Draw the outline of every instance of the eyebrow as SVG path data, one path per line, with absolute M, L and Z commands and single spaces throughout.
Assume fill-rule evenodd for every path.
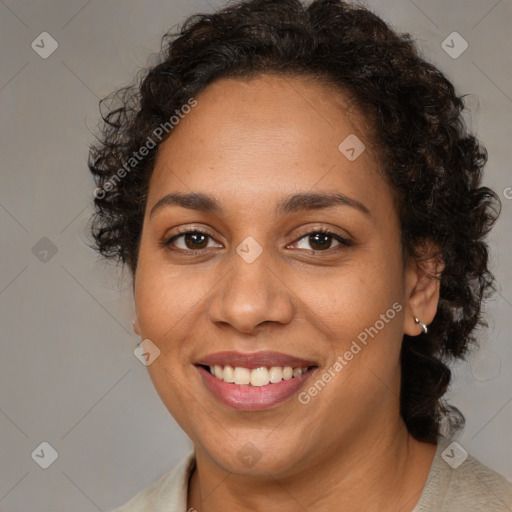
M 302 211 L 327 209 L 337 206 L 348 206 L 358 210 L 367 215 L 371 215 L 369 209 L 362 203 L 355 199 L 339 193 L 300 193 L 289 196 L 277 205 L 275 211 L 276 215 L 284 215 Z M 189 193 L 185 194 L 174 192 L 166 195 L 159 200 L 152 208 L 149 215 L 150 218 L 159 210 L 167 206 L 179 206 L 183 208 L 220 215 L 223 211 L 221 204 L 215 197 L 201 193 Z

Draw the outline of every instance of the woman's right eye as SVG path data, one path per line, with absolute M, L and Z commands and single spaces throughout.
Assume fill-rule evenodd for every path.
M 213 240 L 213 238 L 208 233 L 196 230 L 190 230 L 174 236 L 167 240 L 164 245 L 174 251 L 173 246 L 182 251 L 197 251 L 209 248 L 208 239 Z

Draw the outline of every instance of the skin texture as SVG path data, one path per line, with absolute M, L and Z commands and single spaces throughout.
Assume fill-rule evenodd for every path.
M 399 222 L 390 189 L 378 172 L 378 162 L 357 114 L 347 116 L 342 93 L 306 77 L 280 77 L 266 74 L 250 80 L 220 79 L 195 97 L 199 104 L 182 120 L 159 150 L 149 190 L 134 286 L 136 312 L 135 332 L 157 345 L 162 353 L 148 368 L 153 383 L 164 404 L 195 445 L 197 468 L 190 481 L 188 505 L 202 512 L 221 510 L 286 511 L 306 510 L 407 511 L 413 510 L 426 480 L 436 446 L 413 440 L 399 415 L 400 364 L 399 357 L 403 334 L 420 335 L 415 315 L 428 325 L 433 320 L 439 297 L 438 281 L 427 274 L 435 268 L 402 261 Z M 318 367 L 306 388 L 325 372 L 365 328 L 372 326 L 397 302 L 403 307 L 309 404 L 301 404 L 295 395 L 275 407 L 260 411 L 239 411 L 222 404 L 204 386 L 194 362 L 212 352 L 273 350 L 315 361 Z M 369 214 L 347 205 L 275 216 L 275 207 L 284 197 L 301 192 L 338 192 L 365 204 Z M 153 205 L 170 192 L 211 194 L 221 202 L 223 213 L 200 212 L 178 206 L 166 206 L 149 215 Z M 177 226 L 206 230 L 211 236 L 196 255 L 186 254 L 185 236 L 175 241 L 174 252 L 161 244 L 179 233 Z M 349 134 L 356 134 L 368 147 L 355 161 L 349 161 L 337 148 Z M 335 239 L 313 247 L 305 235 L 323 227 L 354 242 L 351 246 L 339 245 Z M 264 252 L 250 265 L 235 250 L 250 235 L 260 244 Z M 262 457 L 250 468 L 237 455 L 249 441 Z

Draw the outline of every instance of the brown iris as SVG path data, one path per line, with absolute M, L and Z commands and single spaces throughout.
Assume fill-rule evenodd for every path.
M 206 247 L 208 243 L 208 235 L 201 233 L 190 233 L 184 234 L 184 238 L 185 244 L 190 250 L 202 249 Z
M 309 236 L 309 242 L 314 250 L 329 249 L 332 240 L 332 236 L 328 234 L 322 233 L 316 233 Z

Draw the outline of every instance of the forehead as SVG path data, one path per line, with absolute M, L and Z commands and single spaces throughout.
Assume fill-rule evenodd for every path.
M 261 75 L 249 80 L 224 78 L 213 83 L 196 96 L 197 105 L 188 114 L 184 115 L 167 140 L 160 145 L 151 181 L 148 207 L 162 195 L 177 189 L 186 192 L 210 191 L 225 202 L 248 201 L 256 196 L 273 202 L 284 195 L 317 189 L 336 191 L 360 199 L 370 195 L 383 195 L 386 191 L 378 169 L 378 161 L 371 149 L 371 142 L 365 130 L 365 119 L 351 108 L 347 99 L 336 87 L 317 82 L 310 77 Z

